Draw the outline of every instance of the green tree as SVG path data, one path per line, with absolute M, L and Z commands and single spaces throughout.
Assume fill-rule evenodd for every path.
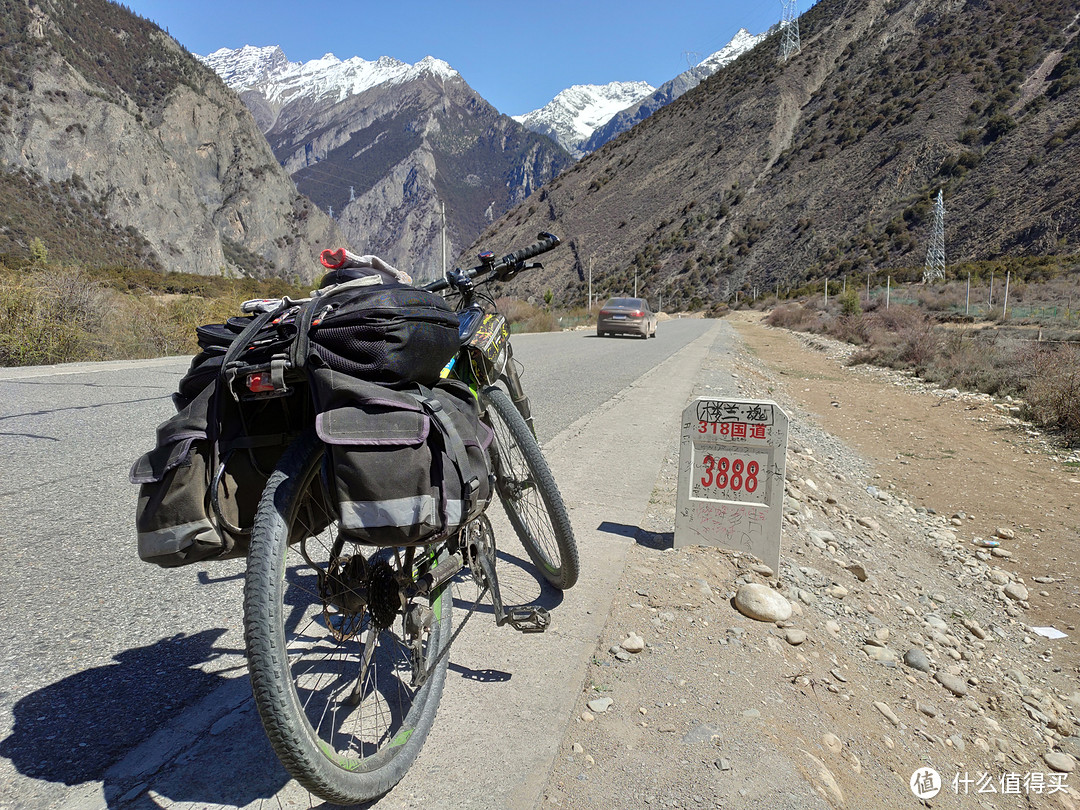
M 48 258 L 48 249 L 39 237 L 35 237 L 30 241 L 29 249 L 32 262 L 35 266 L 46 266 Z

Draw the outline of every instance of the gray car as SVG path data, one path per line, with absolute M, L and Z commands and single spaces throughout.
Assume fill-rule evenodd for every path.
M 650 309 L 647 302 L 643 298 L 616 297 L 608 300 L 600 310 L 597 322 L 597 335 L 602 337 L 609 334 L 632 334 L 647 338 L 656 336 L 657 316 Z

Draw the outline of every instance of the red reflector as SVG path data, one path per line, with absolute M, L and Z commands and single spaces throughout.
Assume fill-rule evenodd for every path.
M 269 372 L 256 372 L 248 375 L 247 382 L 247 386 L 252 393 L 260 393 L 271 392 L 275 390 Z

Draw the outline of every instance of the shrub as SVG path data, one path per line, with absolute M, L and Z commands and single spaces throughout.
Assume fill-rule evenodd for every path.
M 1054 347 L 1036 343 L 1034 349 L 1028 350 L 1020 360 L 1025 375 L 1024 396 L 1026 416 L 1033 421 L 1045 427 L 1062 431 L 1067 441 L 1075 441 L 1080 438 L 1080 347 L 1068 345 Z

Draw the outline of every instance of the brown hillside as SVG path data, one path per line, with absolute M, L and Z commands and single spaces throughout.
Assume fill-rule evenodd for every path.
M 522 276 L 519 291 L 535 295 L 552 288 L 558 303 L 585 303 L 589 266 L 599 296 L 638 288 L 655 302 L 662 294 L 665 308 L 696 307 L 756 288 L 763 292 L 807 280 L 923 263 L 934 196 L 945 190 L 947 261 L 1074 253 L 1080 240 L 1080 220 L 1071 193 L 1077 181 L 1080 122 L 1080 45 L 1076 8 L 1062 0 L 976 0 L 943 4 L 926 0 L 822 0 L 801 18 L 802 53 L 782 64 L 775 36 L 566 172 L 489 229 L 477 244 L 497 251 L 529 241 L 540 230 L 554 231 L 570 244 L 550 257 L 544 275 Z

